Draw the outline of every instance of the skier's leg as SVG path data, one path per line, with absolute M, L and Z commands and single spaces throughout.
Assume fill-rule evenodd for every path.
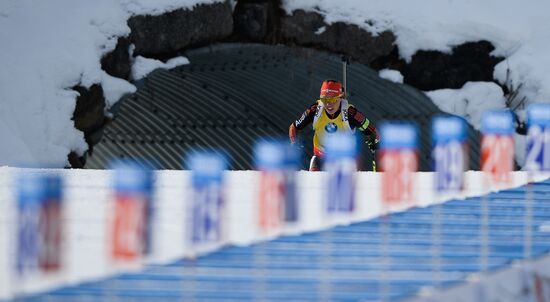
M 309 171 L 320 171 L 321 169 L 321 162 L 319 157 L 315 155 L 313 155 L 310 161 Z

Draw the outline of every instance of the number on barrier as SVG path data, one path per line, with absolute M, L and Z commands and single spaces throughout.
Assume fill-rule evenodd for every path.
M 152 195 L 152 186 L 153 176 L 152 172 L 136 162 L 123 161 L 113 163 L 114 173 L 114 217 L 112 227 L 112 238 L 111 253 L 113 260 L 132 261 L 139 259 L 143 255 L 149 252 L 151 237 L 151 230 L 147 228 L 151 227 Z
M 220 223 L 222 198 L 221 193 L 221 187 L 216 183 L 211 183 L 200 188 L 196 188 L 193 200 L 193 230 L 192 241 L 196 243 L 205 242 L 214 242 L 221 239 L 221 227 Z
M 490 181 L 496 184 L 508 184 L 511 180 L 511 172 L 513 168 L 514 145 L 513 134 L 513 117 L 511 112 L 507 110 L 492 110 L 484 112 L 482 120 L 482 128 L 483 136 L 481 144 L 481 166 L 483 171 L 490 176 Z
M 397 151 L 382 151 L 381 158 L 382 171 L 384 172 L 382 175 L 382 198 L 385 203 L 395 203 L 403 201 L 409 201 L 413 199 L 414 179 L 414 173 L 417 169 L 417 156 L 415 151 L 406 149 Z
M 144 225 L 145 201 L 132 196 L 119 196 L 116 201 L 115 208 L 115 215 L 113 235 L 113 256 L 115 259 L 128 260 L 134 259 L 140 256 L 143 248 L 143 242 L 142 237 Z
M 432 125 L 432 135 L 433 147 L 432 156 L 434 161 L 435 181 L 435 187 L 438 192 L 457 192 L 463 189 L 463 177 L 466 159 L 465 154 L 465 121 L 461 118 L 454 116 L 441 116 L 433 118 Z
M 529 126 L 527 136 L 527 150 L 525 164 L 525 170 L 536 172 L 539 171 L 550 171 L 550 104 L 546 103 L 536 103 L 529 106 L 527 112 L 528 122 Z
M 509 174 L 512 170 L 514 145 L 514 141 L 511 136 L 497 135 L 485 135 L 482 140 L 481 152 L 482 154 L 482 170 L 492 176 L 492 180 L 496 183 L 509 183 L 511 179 Z
M 433 155 L 435 164 L 436 188 L 439 191 L 460 191 L 463 187 L 463 176 L 465 160 L 463 145 L 456 141 L 452 141 L 446 144 L 442 144 L 434 146 Z
M 418 169 L 417 148 L 417 129 L 415 125 L 410 123 L 385 123 L 380 127 L 381 131 L 381 144 L 380 157 L 381 167 L 383 172 L 381 181 L 382 191 L 382 201 L 388 204 L 397 203 L 405 201 L 409 202 L 414 200 L 414 172 Z
M 189 237 L 188 237 L 192 244 L 209 244 L 222 240 L 222 225 L 221 221 L 222 217 L 222 207 L 224 202 L 223 187 L 223 172 L 226 167 L 225 159 L 218 153 L 210 152 L 192 154 L 189 160 L 192 171 L 192 200 L 189 210 L 192 216 L 190 220 L 191 221 Z
M 260 183 L 259 214 L 259 223 L 261 228 L 265 230 L 270 230 L 278 228 L 282 224 L 284 209 L 283 211 L 285 194 L 284 185 L 284 176 L 282 171 L 273 172 L 275 171 L 266 172 L 264 171 L 261 176 Z
M 22 174 L 18 181 L 18 221 L 17 256 L 16 263 L 18 272 L 22 274 L 31 273 L 40 270 L 47 273 L 55 271 L 61 268 L 62 243 L 62 218 L 61 216 L 62 204 L 61 198 L 62 194 L 61 176 L 57 175 L 44 175 Z
M 49 199 L 43 206 L 41 211 L 40 218 L 41 241 L 42 243 L 41 251 L 39 261 L 41 269 L 45 271 L 53 271 L 59 269 L 61 265 L 62 232 L 61 201 L 54 199 Z
M 351 134 L 341 133 L 337 132 L 326 136 L 326 159 L 325 170 L 327 171 L 328 193 L 328 197 L 326 205 L 326 209 L 329 214 L 338 213 L 350 213 L 354 211 L 354 202 L 355 185 L 354 176 L 357 169 L 356 157 L 357 155 L 357 142 L 355 137 Z
M 329 213 L 336 212 L 352 212 L 354 209 L 354 175 L 353 173 L 356 169 L 356 164 L 354 160 L 341 159 L 337 162 L 331 162 L 327 163 L 328 179 L 329 186 L 328 189 L 329 195 L 327 209 Z
M 38 267 L 39 241 L 38 242 L 39 219 L 39 212 L 38 205 L 29 204 L 19 209 L 18 222 L 17 268 L 19 273 L 23 274 L 36 271 Z

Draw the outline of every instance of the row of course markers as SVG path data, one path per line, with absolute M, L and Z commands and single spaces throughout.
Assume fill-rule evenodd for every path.
M 58 175 L 22 172 L 17 179 L 16 249 L 13 272 L 16 279 L 23 280 L 60 273 L 63 269 L 63 179 Z M 154 172 L 130 161 L 115 164 L 112 200 L 114 212 L 111 227 L 110 256 L 114 262 L 138 262 L 151 252 L 153 211 Z M 258 226 L 266 235 L 279 234 L 282 228 L 296 223 L 300 216 L 295 181 L 295 172 L 298 160 L 296 151 L 285 142 L 278 140 L 264 140 L 255 146 L 256 167 L 260 172 L 257 221 Z M 193 154 L 191 159 L 192 181 L 191 207 L 187 210 L 191 218 L 187 228 L 187 240 L 197 247 L 224 243 L 224 185 L 223 172 L 227 166 L 224 157 L 213 152 Z M 381 125 L 381 145 L 379 160 L 383 173 L 381 179 L 382 202 L 386 205 L 405 202 L 414 203 L 414 173 L 418 168 L 417 129 L 414 124 L 403 122 L 387 122 Z M 432 132 L 435 187 L 439 195 L 464 190 L 464 171 L 467 166 L 466 148 L 469 142 L 465 141 L 465 125 L 462 119 L 450 116 L 434 118 Z M 326 177 L 328 193 L 326 199 L 325 213 L 328 217 L 352 214 L 357 205 L 354 196 L 357 184 L 355 180 L 357 149 L 356 137 L 336 134 L 327 138 Z M 487 186 L 496 188 L 510 181 L 510 173 L 513 168 L 513 117 L 509 111 L 490 111 L 483 114 L 482 169 L 486 174 Z M 533 173 L 550 170 L 550 104 L 534 104 L 527 109 L 528 129 L 525 169 Z M 489 225 L 486 200 L 482 200 L 481 235 L 482 240 L 481 255 L 487 255 Z M 434 207 L 434 274 L 438 272 L 437 238 L 440 226 L 438 207 Z M 530 229 L 526 228 L 525 240 L 529 240 Z M 526 220 L 530 219 L 531 211 L 526 211 Z M 381 231 L 389 237 L 389 230 Z M 381 286 L 380 291 L 388 290 Z M 528 199 L 526 207 L 531 206 Z M 382 243 L 390 241 L 387 237 Z

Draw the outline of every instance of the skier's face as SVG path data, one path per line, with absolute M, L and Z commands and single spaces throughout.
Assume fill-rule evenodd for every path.
M 339 109 L 341 101 L 341 98 L 337 97 L 337 98 L 323 100 L 323 103 L 328 114 L 333 114 Z

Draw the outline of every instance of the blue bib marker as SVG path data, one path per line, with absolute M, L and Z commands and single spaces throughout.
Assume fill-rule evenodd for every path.
M 513 117 L 511 112 L 507 110 L 491 110 L 483 113 L 482 122 L 482 133 L 485 135 L 491 134 L 496 135 L 500 135 L 511 136 L 513 133 Z
M 417 130 L 415 125 L 411 123 L 390 123 L 388 122 L 381 125 L 380 130 L 381 142 L 379 147 L 383 150 L 394 150 L 413 149 L 417 149 Z

